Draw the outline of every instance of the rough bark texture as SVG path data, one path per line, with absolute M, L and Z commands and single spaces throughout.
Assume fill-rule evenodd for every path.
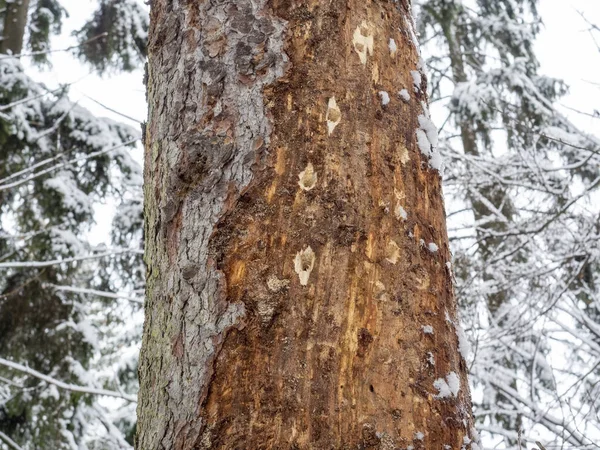
M 425 85 L 413 89 L 413 75 L 418 63 L 406 2 L 355 0 L 261 0 L 179 1 L 153 0 L 149 49 L 149 121 L 146 133 L 146 259 L 148 266 L 147 310 L 140 369 L 137 449 L 307 449 L 372 448 L 459 449 L 473 438 L 465 364 L 459 353 L 444 213 L 439 173 L 429 168 L 416 143 Z M 397 94 L 403 87 L 411 91 L 411 101 L 403 102 Z M 455 390 L 453 374 L 458 374 L 460 391 Z M 392 51 L 389 39 L 393 38 L 398 50 Z
M 4 21 L 2 31 L 2 39 L 0 39 L 0 53 L 10 53 L 14 55 L 19 55 L 22 51 L 25 29 L 27 22 L 27 15 L 29 4 L 29 0 L 14 0 L 12 1 L 0 2 L 0 7 L 3 2 L 6 9 L 4 13 Z

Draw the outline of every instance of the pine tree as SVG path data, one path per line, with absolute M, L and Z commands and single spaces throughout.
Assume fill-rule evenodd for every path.
M 24 53 L 40 64 L 49 64 L 50 37 L 60 31 L 66 11 L 54 0 L 11 3 L 1 17 L 4 55 L 0 55 L 0 373 L 0 440 L 7 444 L 9 438 L 23 449 L 95 448 L 128 448 L 132 442 L 135 403 L 137 356 L 142 314 L 140 298 L 121 298 L 116 292 L 136 292 L 143 288 L 143 269 L 141 259 L 141 171 L 127 150 L 139 139 L 139 131 L 106 119 L 97 118 L 68 99 L 68 85 L 53 91 L 30 80 L 17 58 L 9 56 Z M 78 35 L 81 44 L 74 49 L 85 59 L 89 45 L 103 43 L 104 53 L 86 61 L 102 70 L 131 69 L 144 58 L 147 23 L 143 9 L 130 0 L 99 3 L 99 10 Z M 96 248 L 90 245 L 86 235 L 93 223 L 97 205 L 110 199 L 118 204 L 112 234 L 113 248 Z M 98 393 L 112 396 L 122 403 L 118 416 L 98 402 Z M 26 9 L 25 21 L 12 21 L 12 6 Z M 103 18 L 102 13 L 112 8 L 129 14 Z

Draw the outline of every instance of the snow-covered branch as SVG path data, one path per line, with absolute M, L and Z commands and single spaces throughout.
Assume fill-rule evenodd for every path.
M 97 290 L 70 286 L 65 286 L 50 284 L 44 284 L 50 287 L 57 291 L 62 291 L 76 293 L 96 295 L 97 296 L 116 299 L 124 299 L 131 302 L 140 304 L 144 305 L 144 301 L 142 298 L 123 295 Z
M 8 445 L 14 450 L 24 450 L 18 444 L 11 439 L 11 438 L 1 431 L 0 432 L 0 439 L 6 443 Z
M 26 366 L 1 358 L 0 359 L 0 365 L 4 366 L 9 368 L 34 377 L 65 390 L 95 395 L 107 396 L 122 399 L 133 403 L 137 403 L 137 398 L 120 392 L 101 389 L 85 386 L 77 385 L 66 383 L 34 370 Z
M 86 161 L 110 152 L 133 144 L 139 140 L 137 138 L 118 145 L 72 159 L 68 161 L 54 165 L 50 167 L 34 173 L 27 177 L 11 183 L 0 184 L 0 191 L 11 189 L 19 186 L 39 177 L 59 169 L 82 161 Z M 21 172 L 28 172 L 27 170 Z
M 143 255 L 143 251 L 136 249 L 116 249 L 114 250 L 95 254 L 78 256 L 74 257 L 54 260 L 44 261 L 12 262 L 0 263 L 0 269 L 20 268 L 47 267 L 65 263 L 69 263 L 87 260 L 97 259 L 116 256 L 122 254 L 128 254 L 126 253 Z

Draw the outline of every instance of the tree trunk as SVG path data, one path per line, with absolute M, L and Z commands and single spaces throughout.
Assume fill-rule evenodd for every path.
M 0 39 L 0 53 L 4 54 L 9 53 L 15 55 L 19 55 L 22 51 L 25 29 L 27 22 L 27 16 L 29 4 L 29 0 L 5 0 L 4 4 L 5 8 L 2 32 L 2 39 Z
M 424 81 L 421 85 L 409 4 L 402 3 L 367 0 L 225 0 L 214 2 L 154 0 L 151 14 L 145 178 L 147 290 L 146 319 L 140 365 L 137 449 L 306 449 L 375 448 L 458 449 L 474 438 L 465 363 L 460 354 L 440 177 L 429 165 L 431 152 L 422 141 L 435 140 L 428 125 Z M 407 103 L 396 94 L 405 87 L 412 94 Z

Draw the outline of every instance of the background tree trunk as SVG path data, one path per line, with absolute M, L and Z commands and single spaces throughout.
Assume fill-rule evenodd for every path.
M 426 115 L 425 83 L 419 83 L 417 52 L 408 3 L 356 0 L 176 2 L 153 0 L 149 48 L 149 122 L 146 133 L 145 183 L 147 287 L 146 319 L 140 365 L 140 393 L 137 449 L 267 448 L 445 448 L 457 449 L 474 439 L 465 364 L 460 355 L 440 178 L 417 146 L 416 132 Z M 410 101 L 403 101 L 397 94 L 402 88 L 410 92 Z
M 22 51 L 25 30 L 27 23 L 27 16 L 29 4 L 29 0 L 15 0 L 11 1 L 5 0 L 0 2 L 0 9 L 5 9 L 3 17 L 2 39 L 0 39 L 0 53 L 4 54 L 9 53 L 16 55 L 20 54 Z

